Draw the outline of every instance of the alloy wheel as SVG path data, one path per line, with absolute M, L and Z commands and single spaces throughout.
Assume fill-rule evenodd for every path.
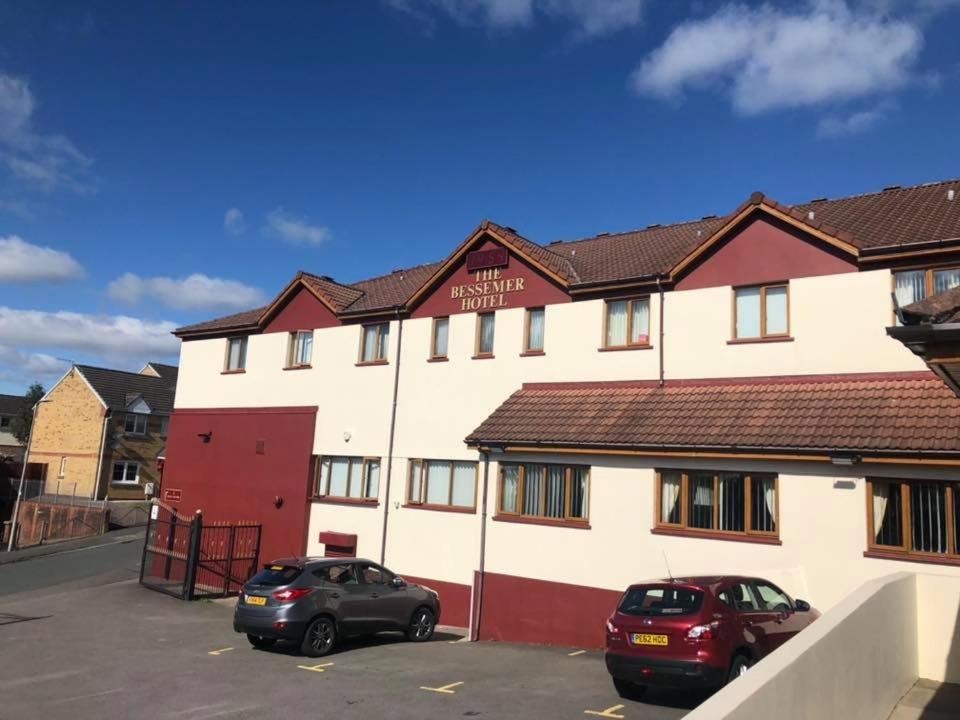
M 327 622 L 320 621 L 314 624 L 310 632 L 310 643 L 313 648 L 318 651 L 326 651 L 332 645 L 333 637 L 332 626 Z

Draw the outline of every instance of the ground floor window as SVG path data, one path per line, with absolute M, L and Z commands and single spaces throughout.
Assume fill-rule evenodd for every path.
M 416 505 L 474 509 L 478 466 L 477 462 L 440 460 L 410 459 L 409 464 L 407 498 L 408 505 Z
M 911 480 L 875 480 L 867 480 L 869 502 L 867 519 L 869 547 L 876 550 L 890 551 L 930 558 L 960 556 L 960 483 L 939 481 Z
M 662 470 L 657 472 L 656 491 L 657 526 L 701 532 L 714 532 L 747 535 L 776 536 L 778 532 L 778 481 L 775 475 L 732 472 Z
M 117 462 L 113 464 L 112 482 L 119 484 L 137 484 L 139 480 L 139 464 L 134 462 Z
M 514 464 L 505 463 L 500 465 L 499 500 L 498 510 L 501 515 L 582 522 L 588 520 L 589 467 L 533 463 Z
M 380 465 L 380 458 L 358 457 L 333 457 L 327 456 L 320 458 L 318 465 L 319 469 L 315 484 L 314 494 L 319 497 L 361 500 L 376 500 L 378 496 Z

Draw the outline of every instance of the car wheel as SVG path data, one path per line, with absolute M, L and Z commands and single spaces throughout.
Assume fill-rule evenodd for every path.
M 413 642 L 423 642 L 428 640 L 432 637 L 435 627 L 435 619 L 433 614 L 428 608 L 420 608 L 414 614 L 409 628 L 407 632 L 407 639 Z
M 733 658 L 727 680 L 728 683 L 740 677 L 746 673 L 752 665 L 751 660 L 743 655 L 738 655 Z
M 326 655 L 333 648 L 336 638 L 336 629 L 332 619 L 321 617 L 312 621 L 307 628 L 301 646 L 301 653 L 310 657 L 320 657 Z
M 251 634 L 247 634 L 247 639 L 254 648 L 259 649 L 266 649 L 271 647 L 276 644 L 276 639 L 272 638 L 266 638 Z
M 647 687 L 633 682 L 617 678 L 613 678 L 613 683 L 618 695 L 622 698 L 632 700 L 637 700 L 641 698 Z

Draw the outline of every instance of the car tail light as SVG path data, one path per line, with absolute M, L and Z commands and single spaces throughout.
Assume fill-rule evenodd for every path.
M 715 621 L 708 624 L 698 625 L 693 626 L 688 629 L 686 637 L 691 640 L 711 640 L 716 639 L 718 634 L 719 622 Z
M 290 589 L 274 592 L 272 596 L 275 600 L 286 603 L 293 602 L 298 600 L 312 592 L 312 588 L 293 588 L 295 589 Z
M 606 627 L 608 634 L 615 636 L 620 636 L 621 630 L 617 625 L 613 623 L 613 619 L 611 616 L 606 623 Z

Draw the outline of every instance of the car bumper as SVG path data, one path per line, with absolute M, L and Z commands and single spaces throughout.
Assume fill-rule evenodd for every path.
M 239 606 L 234 615 L 233 626 L 235 632 L 244 633 L 266 638 L 299 642 L 302 638 L 306 628 L 306 623 L 298 620 L 290 620 L 281 612 L 267 614 L 260 612 L 244 612 Z
M 613 653 L 608 651 L 605 655 L 606 665 L 609 673 L 615 678 L 647 685 L 676 688 L 687 688 L 714 687 L 722 685 L 726 677 L 726 669 L 700 662 L 671 660 Z

